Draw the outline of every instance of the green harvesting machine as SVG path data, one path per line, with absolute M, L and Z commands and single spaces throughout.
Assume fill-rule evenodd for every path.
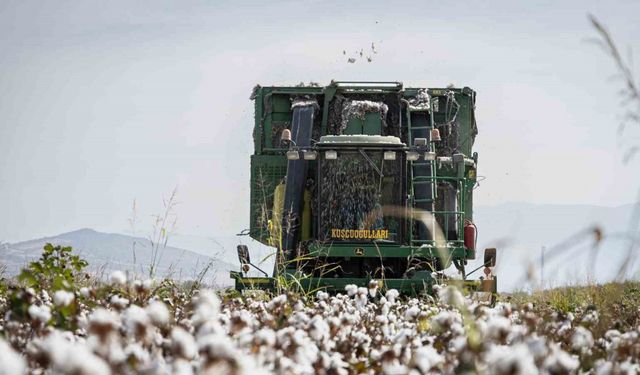
M 251 262 L 247 245 L 237 246 L 242 270 L 230 272 L 237 290 L 256 289 L 274 289 L 283 285 L 294 285 L 309 290 L 341 291 L 348 283 L 367 287 L 373 280 L 385 288 L 394 288 L 405 294 L 430 293 L 437 278 L 446 277 L 444 271 L 453 265 L 461 276 L 455 279 L 469 290 L 496 293 L 496 280 L 493 273 L 496 257 L 495 249 L 485 249 L 483 264 L 468 274 L 465 269 L 468 261 L 476 258 L 477 229 L 473 221 L 473 191 L 476 186 L 478 155 L 472 150 L 477 131 L 474 112 L 476 94 L 471 88 L 406 88 L 399 82 L 333 82 L 324 88 L 315 84 L 290 87 L 255 87 L 251 97 L 255 104 L 254 153 L 251 157 L 250 227 L 242 233 L 274 249 L 275 263 L 273 273 L 269 275 Z M 485 275 L 474 282 L 467 277 L 481 267 Z M 264 277 L 247 276 L 252 266 L 262 272 Z

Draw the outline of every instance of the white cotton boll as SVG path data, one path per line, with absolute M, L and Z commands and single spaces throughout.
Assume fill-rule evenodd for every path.
M 111 373 L 110 369 L 105 362 L 90 351 L 85 344 L 75 344 L 64 338 L 62 334 L 58 331 L 53 331 L 42 343 L 43 350 L 51 360 L 53 369 L 58 370 L 54 373 L 85 375 L 107 375 Z
M 321 310 L 325 310 L 329 309 L 329 305 L 328 305 L 327 301 L 322 300 L 317 302 L 317 308 L 318 306 Z M 294 310 L 296 310 L 295 307 Z
M 566 319 L 570 322 L 573 322 L 575 319 L 574 314 L 570 312 L 567 315 Z
M 309 316 L 304 312 L 300 311 L 296 311 L 292 316 L 289 321 L 291 322 L 295 325 L 306 324 L 309 320 Z
M 15 375 L 24 374 L 26 369 L 26 365 L 25 361 L 7 342 L 0 338 L 0 375 Z
M 48 322 L 51 318 L 51 312 L 49 307 L 44 305 L 40 306 L 36 305 L 31 305 L 28 309 L 29 316 L 34 320 L 44 323 Z
M 577 326 L 572 336 L 571 340 L 571 344 L 573 349 L 578 351 L 590 349 L 594 344 L 594 339 L 592 333 L 587 329 L 581 326 Z
M 640 365 L 633 363 L 630 362 L 630 358 L 619 364 L 620 373 L 623 374 L 638 374 L 640 371 Z
M 638 332 L 634 331 L 628 331 L 630 332 L 625 332 L 625 333 L 621 335 L 621 339 L 627 344 L 630 345 L 634 343 L 638 340 Z
M 88 316 L 89 325 L 89 329 L 92 333 L 96 333 L 102 335 L 117 329 L 120 325 L 119 316 L 115 313 L 113 311 L 102 308 L 97 308 Z
M 404 319 L 407 320 L 411 321 L 415 319 L 419 314 L 420 312 L 420 308 L 416 306 L 412 306 L 405 311 L 404 315 Z
M 458 287 L 452 286 L 446 286 L 438 291 L 438 295 L 439 299 L 443 304 L 458 308 L 464 305 L 465 299 Z
M 413 364 L 424 374 L 428 373 L 432 368 L 439 366 L 444 363 L 444 357 L 437 352 L 432 346 L 423 346 L 416 350 L 413 356 Z
M 113 295 L 110 299 L 110 303 L 116 307 L 122 309 L 128 306 L 130 301 L 127 299 L 118 295 Z
M 394 343 L 398 344 L 403 345 L 403 346 L 407 344 L 410 338 L 413 334 L 413 331 L 405 328 L 406 329 L 401 329 L 395 336 L 393 340 Z
M 493 374 L 505 374 L 532 375 L 540 373 L 534 362 L 534 359 L 526 345 L 522 344 L 516 344 L 511 346 L 495 345 L 490 348 L 485 358 L 487 363 L 488 373 Z
M 376 322 L 385 325 L 383 324 L 388 324 L 388 320 L 387 316 L 383 315 L 377 315 L 375 318 Z
M 570 331 L 572 327 L 571 324 L 571 320 L 565 320 L 557 331 L 556 333 L 560 336 L 564 336 L 566 334 Z
M 160 301 L 151 301 L 145 309 L 149 317 L 153 323 L 157 326 L 163 326 L 168 324 L 170 316 L 169 315 L 169 311 L 164 303 Z
M 366 293 L 362 294 L 363 293 L 359 293 L 356 297 L 356 307 L 361 310 L 365 309 L 366 306 L 368 302 L 368 298 Z
M 327 292 L 323 291 L 319 291 L 316 293 L 316 297 L 319 301 L 323 301 L 328 299 L 329 298 L 329 294 Z
M 255 340 L 257 344 L 262 345 L 269 347 L 275 345 L 276 341 L 276 334 L 272 329 L 266 328 L 262 328 L 255 333 Z
M 76 344 L 66 357 L 66 360 L 57 366 L 66 374 L 89 375 L 108 375 L 112 373 L 108 365 L 99 357 L 89 351 L 84 347 Z
M 124 311 L 123 316 L 124 324 L 126 329 L 129 334 L 135 334 L 145 327 L 150 323 L 150 319 L 148 315 L 145 310 L 140 307 L 136 305 L 132 305 Z
M 127 278 L 124 272 L 117 270 L 113 271 L 110 275 L 109 280 L 112 285 L 118 286 L 122 286 L 126 284 Z
M 379 286 L 379 285 L 378 281 L 374 280 L 370 280 L 368 287 L 369 294 L 372 298 L 376 296 Z
M 445 329 L 446 330 L 451 328 L 455 324 L 460 324 L 462 320 L 460 314 L 456 312 L 448 310 L 442 310 L 435 315 L 432 320 L 433 324 L 441 329 Z
M 604 359 L 600 359 L 596 361 L 594 366 L 596 375 L 609 375 L 614 373 L 614 366 L 612 362 L 603 360 Z
M 67 361 L 68 354 L 72 349 L 72 345 L 70 341 L 66 339 L 61 335 L 61 331 L 54 330 L 52 333 L 39 341 L 35 341 L 36 347 L 39 347 L 49 360 L 57 367 Z
M 399 294 L 398 290 L 394 289 L 390 289 L 386 292 L 385 296 L 388 301 L 392 304 L 395 303 L 396 300 L 399 295 Z
M 87 313 L 86 311 L 82 311 L 78 314 L 77 319 L 79 329 L 84 330 L 88 327 L 88 318 Z
M 177 359 L 173 362 L 171 374 L 176 375 L 192 375 L 194 374 L 192 365 L 189 361 L 182 359 Z
M 153 288 L 154 284 L 155 283 L 153 279 L 144 279 L 146 280 L 142 281 L 142 286 L 143 290 L 148 291 L 149 291 Z
M 551 352 L 546 358 L 542 366 L 550 373 L 570 373 L 576 370 L 579 366 L 579 362 L 577 358 L 562 350 L 557 345 L 553 345 Z
M 124 350 L 125 355 L 129 360 L 134 359 L 136 364 L 140 365 L 144 365 L 150 362 L 150 358 L 149 353 L 138 343 L 132 343 L 127 346 Z
M 271 311 L 278 307 L 285 305 L 287 301 L 287 296 L 284 294 L 275 297 L 271 299 L 271 301 L 266 305 L 267 309 Z
M 210 334 L 203 337 L 198 340 L 197 344 L 203 356 L 210 360 L 226 359 L 230 360 L 234 360 L 238 359 L 239 354 L 229 337 L 214 334 Z
M 525 343 L 528 347 L 531 353 L 536 361 L 542 359 L 546 356 L 548 352 L 546 340 L 544 337 L 539 337 L 534 335 L 527 338 Z
M 521 342 L 529 333 L 529 328 L 526 326 L 518 324 L 512 324 L 509 329 L 509 332 L 507 338 L 507 342 Z
M 97 308 L 93 310 L 89 316 L 89 322 L 103 325 L 106 324 L 117 325 L 118 323 L 117 315 L 113 311 L 102 308 Z
M 391 360 L 393 361 L 384 361 L 382 364 L 382 369 L 384 374 L 387 375 L 403 375 L 408 373 L 408 371 L 407 367 L 401 364 L 396 360 Z
M 48 294 L 47 290 L 44 290 L 44 289 L 40 292 L 41 300 L 46 303 L 50 303 L 51 301 L 50 295 Z
M 208 290 L 201 290 L 198 295 L 194 298 L 195 306 L 195 311 L 192 319 L 194 324 L 198 325 L 210 320 L 216 319 L 220 312 L 220 301 L 218 297 L 214 291 Z
M 325 370 L 332 370 L 326 372 L 334 373 L 340 375 L 347 375 L 348 373 L 347 369 L 348 365 L 342 358 L 342 356 L 338 353 L 334 353 L 330 354 L 324 352 L 320 353 L 323 366 Z
M 358 291 L 358 287 L 356 285 L 352 284 L 349 284 L 345 286 L 345 291 L 349 297 L 353 297 L 357 292 Z
M 55 305 L 63 307 L 68 306 L 73 302 L 74 298 L 74 294 L 64 290 L 59 290 L 54 293 L 54 295 L 53 300 Z
M 386 303 L 382 305 L 381 310 L 381 314 L 386 316 L 389 315 L 390 309 L 390 307 L 388 303 Z
M 309 324 L 309 336 L 313 339 L 318 342 L 322 341 L 325 338 L 329 338 L 329 327 L 327 323 L 321 315 L 315 315 L 311 320 Z
M 297 300 L 299 301 L 296 301 L 293 307 L 294 311 L 300 311 L 304 310 L 305 307 L 303 302 L 301 300 Z
M 495 315 L 489 317 L 486 323 L 486 336 L 491 339 L 497 340 L 507 336 L 509 334 L 511 326 L 511 321 L 507 318 L 501 315 Z
M 449 346 L 449 351 L 453 353 L 460 353 L 461 351 L 467 347 L 467 341 L 468 341 L 466 336 L 457 336 L 450 341 Z
M 82 287 L 79 292 L 80 292 L 81 295 L 86 298 L 89 298 L 91 293 L 90 289 L 86 287 Z
M 615 338 L 619 338 L 621 335 L 621 334 L 618 330 L 612 329 L 614 330 L 608 330 L 605 334 L 604 336 L 606 340 L 611 341 L 615 339 Z
M 172 330 L 170 335 L 172 352 L 177 356 L 184 359 L 189 360 L 193 359 L 197 353 L 197 346 L 195 340 L 192 335 L 183 329 L 179 327 L 174 327 Z
M 590 310 L 583 316 L 582 321 L 587 324 L 596 324 L 599 320 L 599 315 L 597 310 Z

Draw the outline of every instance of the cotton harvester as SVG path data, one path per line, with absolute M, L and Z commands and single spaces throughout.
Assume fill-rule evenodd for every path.
M 272 276 L 248 277 L 252 265 L 246 245 L 237 246 L 242 271 L 231 273 L 236 289 L 274 289 L 283 280 L 294 280 L 296 285 L 309 290 L 341 291 L 348 283 L 366 287 L 373 279 L 385 288 L 394 288 L 405 294 L 431 292 L 434 281 L 452 264 L 461 276 L 458 282 L 471 290 L 495 293 L 497 280 L 493 273 L 496 257 L 495 249 L 485 249 L 482 266 L 485 275 L 476 281 L 467 280 L 465 265 L 476 256 L 477 229 L 473 221 L 472 208 L 478 157 L 472 149 L 477 131 L 475 116 L 475 92 L 468 87 L 437 89 L 405 88 L 400 82 L 332 82 L 329 86 L 256 87 L 251 97 L 255 101 L 254 154 L 251 158 L 250 228 L 244 232 L 257 241 L 275 248 L 275 265 Z

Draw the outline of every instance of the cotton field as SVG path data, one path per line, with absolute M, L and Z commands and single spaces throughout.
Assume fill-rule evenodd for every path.
M 405 299 L 394 290 L 380 290 L 374 282 L 370 288 L 347 286 L 344 292 L 332 295 L 321 291 L 307 298 L 284 294 L 268 298 L 262 294 L 238 295 L 178 287 L 171 281 L 136 280 L 116 271 L 110 278 L 110 284 L 81 287 L 78 291 L 16 288 L 1 299 L 0 374 L 230 374 L 375 374 L 485 373 L 490 374 L 565 374 L 587 372 L 602 374 L 637 372 L 640 343 L 637 329 L 624 332 L 611 329 L 599 337 L 594 336 L 591 329 L 598 323 L 599 315 L 595 309 L 586 309 L 566 314 L 552 312 L 543 316 L 534 312 L 531 303 L 518 308 L 504 302 L 491 307 L 470 300 L 453 286 L 437 286 L 437 298 Z

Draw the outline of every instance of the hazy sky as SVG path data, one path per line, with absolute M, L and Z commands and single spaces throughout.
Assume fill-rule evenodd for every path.
M 588 38 L 596 36 L 585 17 L 590 11 L 607 24 L 621 46 L 640 49 L 640 2 L 539 1 L 517 6 L 514 1 L 461 3 L 420 1 L 390 6 L 373 2 L 258 1 L 238 6 L 237 2 L 138 1 L 0 1 L 0 241 L 17 241 L 87 227 L 116 232 L 127 231 L 133 199 L 138 201 L 141 230 L 150 229 L 150 215 L 162 209 L 162 198 L 178 185 L 178 231 L 209 236 L 228 236 L 248 226 L 249 156 L 252 151 L 253 106 L 248 97 L 253 86 L 314 81 L 325 84 L 332 80 L 399 80 L 410 86 L 470 86 L 477 91 L 479 174 L 486 178 L 476 192 L 477 205 L 496 205 L 511 201 L 587 204 L 613 206 L 632 202 L 640 182 L 640 160 L 624 166 L 617 131 L 620 115 L 612 62 Z M 366 50 L 374 41 L 378 51 L 371 62 L 347 63 L 342 51 Z

